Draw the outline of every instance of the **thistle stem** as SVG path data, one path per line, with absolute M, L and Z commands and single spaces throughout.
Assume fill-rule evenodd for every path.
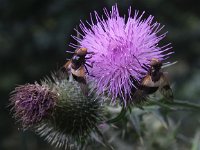
M 158 101 L 148 101 L 150 102 L 146 105 L 158 105 L 162 107 L 164 107 L 170 109 L 174 109 L 171 107 L 176 107 L 174 106 L 188 108 L 196 110 L 199 110 L 200 112 L 200 105 L 198 104 L 191 103 L 187 101 L 174 100 L 173 102 L 165 101 L 167 100 L 163 101 L 165 100 L 162 100 Z
M 185 101 L 175 100 L 174 102 L 170 102 L 166 103 L 169 105 L 176 106 L 186 107 L 196 109 L 200 111 L 200 104 L 191 103 L 187 101 Z
M 108 124 L 117 122 L 123 118 L 126 114 L 127 110 L 127 106 L 126 108 L 124 105 L 123 103 L 122 108 L 119 114 L 115 117 L 111 119 L 106 121 L 107 124 L 108 122 Z

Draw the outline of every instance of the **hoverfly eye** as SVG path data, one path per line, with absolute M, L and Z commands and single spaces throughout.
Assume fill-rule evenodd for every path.
M 81 57 L 76 55 L 72 57 L 72 62 L 75 66 L 79 67 L 81 64 Z
M 72 61 L 75 63 L 79 61 L 80 61 L 80 57 L 76 55 L 77 56 L 73 56 L 72 59 Z

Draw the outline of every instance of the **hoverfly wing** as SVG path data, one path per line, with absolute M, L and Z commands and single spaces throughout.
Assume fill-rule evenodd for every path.
M 161 83 L 159 84 L 161 84 L 159 90 L 162 95 L 167 99 L 171 101 L 173 101 L 173 92 L 170 86 L 169 81 L 167 77 L 167 73 L 165 72 L 161 75 L 160 80 Z
M 68 80 L 70 75 L 69 71 L 70 73 L 71 60 L 68 61 L 58 70 L 56 74 L 59 80 L 60 79 L 61 80 L 67 78 Z
M 85 83 L 80 82 L 82 83 L 79 82 L 80 87 L 84 95 L 87 96 L 89 95 L 89 89 L 87 83 L 86 85 L 86 81 Z
M 134 100 L 133 103 L 136 104 L 141 104 L 147 100 L 147 95 L 144 90 L 137 89 L 132 95 L 132 99 Z
M 166 85 L 160 88 L 159 89 L 160 92 L 167 100 L 172 101 L 173 101 L 173 92 L 169 85 Z
M 70 60 L 66 62 L 63 66 L 63 68 L 62 66 L 60 70 L 64 72 L 68 72 L 70 70 L 72 61 Z

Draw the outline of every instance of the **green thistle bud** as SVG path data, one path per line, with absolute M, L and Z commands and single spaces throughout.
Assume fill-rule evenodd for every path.
M 95 96 L 91 94 L 87 96 L 83 93 L 81 87 L 80 89 L 80 84 L 75 81 L 71 81 L 65 80 L 59 81 L 55 79 L 55 84 L 50 81 L 45 82 L 42 84 L 46 84 L 52 87 L 52 89 L 56 92 L 58 96 L 58 100 L 51 118 L 47 121 L 45 121 L 36 127 L 36 131 L 40 136 L 44 137 L 50 143 L 58 147 L 63 147 L 61 148 L 69 149 L 76 148 L 82 146 L 87 140 L 92 132 L 97 130 L 97 126 L 102 122 L 103 118 L 103 113 L 101 105 L 98 99 L 95 100 Z

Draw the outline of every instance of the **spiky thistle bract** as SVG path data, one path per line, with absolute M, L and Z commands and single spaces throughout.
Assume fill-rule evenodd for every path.
M 66 149 L 70 148 L 71 149 L 80 147 L 84 145 L 90 137 L 90 133 L 95 133 L 98 129 L 98 125 L 103 122 L 103 108 L 99 100 L 95 98 L 95 94 L 85 95 L 81 88 L 79 83 L 75 81 L 70 81 L 66 79 L 62 80 L 57 80 L 55 77 L 53 82 L 49 80 L 43 82 L 43 84 L 48 85 L 56 92 L 58 96 L 58 100 L 55 108 L 50 119 L 45 121 L 38 125 L 35 129 L 37 133 L 43 137 L 50 143 L 58 147 L 61 147 Z

